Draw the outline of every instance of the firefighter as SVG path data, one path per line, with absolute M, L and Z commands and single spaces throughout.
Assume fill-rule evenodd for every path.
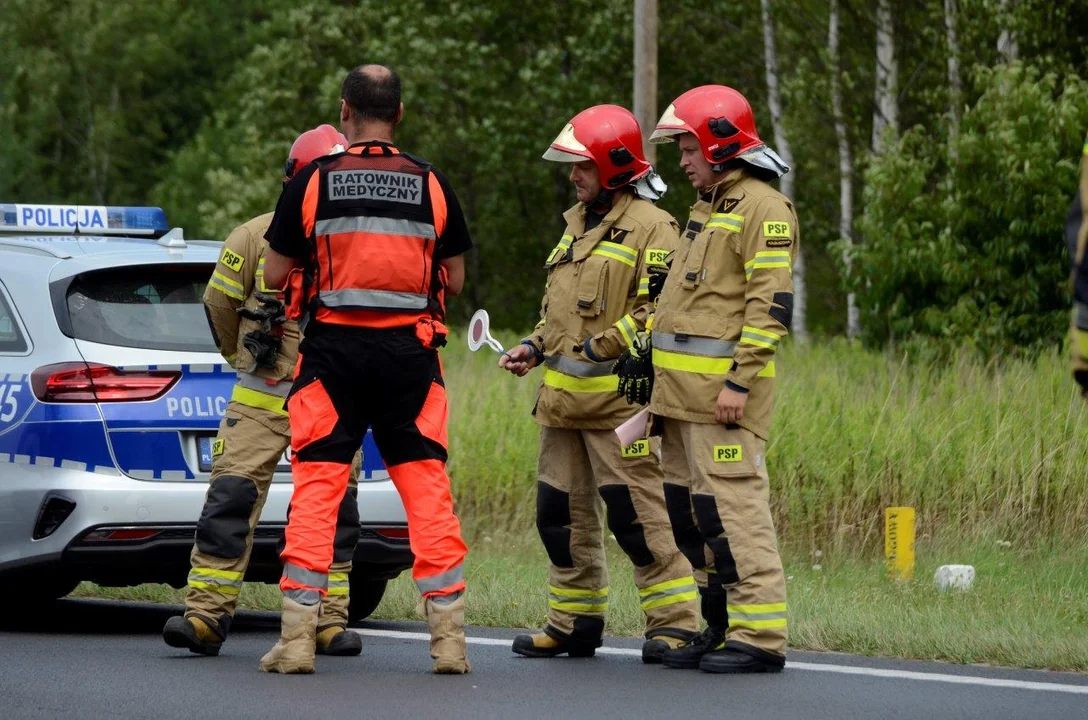
M 570 175 L 579 203 L 565 213 L 566 230 L 545 263 L 548 273 L 540 321 L 530 336 L 500 360 L 499 365 L 521 377 L 538 363 L 546 366 L 534 413 L 541 428 L 538 468 L 537 527 L 550 560 L 548 614 L 542 632 L 515 637 L 512 651 L 528 657 L 592 656 L 601 643 L 609 597 L 601 508 L 603 498 L 609 529 L 634 566 L 634 575 L 646 621 L 643 662 L 660 663 L 664 652 L 693 637 L 698 629 L 697 593 L 690 565 L 679 552 L 671 536 L 662 488 L 663 477 L 658 457 L 646 438 L 622 448 L 613 430 L 635 412 L 616 393 L 618 379 L 611 371 L 616 358 L 643 335 L 650 307 L 648 298 L 650 274 L 679 243 L 676 220 L 653 204 L 665 188 L 645 158 L 640 126 L 631 111 L 611 104 L 585 109 L 570 121 L 542 157 L 546 160 L 571 163 Z
M 1066 227 L 1067 242 L 1073 267 L 1072 278 L 1074 297 L 1072 320 L 1073 362 L 1074 378 L 1081 387 L 1082 395 L 1088 399 L 1088 258 L 1086 258 L 1086 246 L 1088 246 L 1088 215 L 1085 210 L 1088 205 L 1088 138 L 1086 138 L 1081 163 L 1080 186 L 1067 218 Z
M 288 400 L 292 436 L 294 492 L 284 551 L 282 639 L 261 660 L 261 670 L 288 673 L 313 672 L 320 600 L 333 586 L 329 567 L 334 558 L 335 514 L 347 487 L 352 456 L 371 425 L 377 445 L 405 505 L 414 557 L 413 575 L 422 597 L 420 609 L 429 623 L 434 673 L 469 673 L 465 649 L 463 562 L 467 551 L 456 515 L 445 465 L 447 458 L 447 402 L 437 349 L 445 343 L 444 293 L 460 293 L 464 277 L 463 254 L 472 247 L 463 213 L 445 177 L 427 163 L 403 152 L 394 143 L 394 130 L 403 115 L 399 77 L 388 68 L 369 64 L 349 72 L 342 85 L 340 126 L 351 144 L 346 152 L 305 166 L 285 187 L 267 236 L 270 246 L 265 271 L 269 283 L 289 282 L 293 312 L 306 315 L 300 362 Z
M 238 227 L 229 236 L 203 297 L 212 335 L 223 356 L 238 372 L 238 381 L 214 442 L 211 482 L 195 536 L 184 616 L 169 618 L 162 633 L 167 644 L 205 655 L 217 655 L 228 633 L 252 549 L 254 531 L 266 500 L 273 473 L 290 441 L 287 414 L 283 406 L 297 358 L 299 331 L 297 323 L 284 321 L 283 292 L 263 282 L 267 244 L 263 237 L 273 216 L 268 212 Z M 338 532 L 331 590 L 322 607 L 318 651 L 330 655 L 358 655 L 362 650 L 360 635 L 345 631 L 348 620 L 348 576 L 359 533 L 359 519 L 354 488 L 338 507 Z M 300 135 L 292 145 L 284 174 L 286 183 L 296 171 L 318 157 L 342 150 L 348 142 L 331 126 L 325 125 Z M 361 461 L 357 454 L 353 470 L 353 486 Z
M 793 303 L 792 264 L 798 250 L 798 222 L 792 201 L 766 184 L 790 170 L 759 138 L 749 103 L 737 90 L 722 86 L 703 86 L 684 93 L 666 109 L 650 141 L 679 143 L 681 166 L 698 193 L 656 306 L 651 342 L 652 375 L 645 371 L 645 351 L 622 373 L 621 382 L 645 389 L 652 383 L 651 411 L 661 432 L 666 501 L 677 545 L 694 565 L 707 627 L 698 637 L 664 655 L 664 665 L 722 673 L 777 672 L 784 667 L 787 641 L 786 586 L 769 506 L 766 454 L 776 373 L 775 352 L 790 329 Z

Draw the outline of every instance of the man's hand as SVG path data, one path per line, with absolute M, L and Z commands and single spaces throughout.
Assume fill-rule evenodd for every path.
M 527 344 L 519 344 L 502 355 L 499 359 L 498 363 L 499 367 L 506 370 L 519 377 L 526 375 L 537 363 L 536 353 Z
M 735 391 L 727 387 L 723 387 L 718 396 L 715 411 L 715 419 L 718 423 L 727 425 L 736 424 L 743 418 L 743 411 L 747 400 L 748 394 Z

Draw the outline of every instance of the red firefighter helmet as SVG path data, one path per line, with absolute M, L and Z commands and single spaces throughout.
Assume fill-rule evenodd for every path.
M 645 158 L 641 129 L 635 116 L 625 108 L 615 105 L 598 105 L 585 110 L 573 117 L 543 155 L 543 159 L 558 162 L 580 162 L 591 159 L 597 166 L 603 188 L 614 189 L 630 184 L 646 175 L 652 168 Z
M 764 145 L 757 132 L 751 106 L 741 93 L 730 87 L 718 85 L 706 85 L 689 90 L 674 100 L 664 112 L 650 138 L 651 143 L 664 143 L 674 141 L 677 135 L 690 132 L 697 137 L 705 158 L 713 165 L 719 165 L 734 157 Z
M 324 124 L 300 134 L 293 143 L 283 168 L 285 180 L 289 180 L 300 170 L 314 160 L 323 156 L 345 151 L 349 145 L 345 136 L 329 124 Z

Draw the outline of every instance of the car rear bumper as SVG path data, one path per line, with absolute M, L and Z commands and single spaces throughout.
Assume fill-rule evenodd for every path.
M 139 481 L 117 474 L 110 475 L 32 465 L 0 464 L 0 573 L 60 569 L 80 579 L 120 585 L 154 582 L 184 585 L 196 524 L 203 507 L 207 484 L 200 482 Z M 362 530 L 355 561 L 380 577 L 392 577 L 412 564 L 407 538 L 382 536 L 377 530 L 385 529 L 395 535 L 407 525 L 402 503 L 391 481 L 360 483 L 359 502 Z M 277 549 L 286 521 L 286 512 L 293 485 L 287 483 L 273 483 L 255 537 L 249 581 L 274 581 L 280 574 Z M 96 540 L 87 536 L 103 528 L 151 528 L 161 530 L 152 537 L 127 540 Z M 53 528 L 54 520 L 70 508 L 70 512 Z

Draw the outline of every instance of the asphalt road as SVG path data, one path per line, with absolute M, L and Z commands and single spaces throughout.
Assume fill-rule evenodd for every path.
M 470 651 L 474 672 L 467 676 L 431 676 L 423 623 L 367 623 L 362 658 L 318 658 L 317 675 L 281 676 L 258 673 L 258 659 L 276 640 L 279 617 L 269 612 L 241 612 L 231 637 L 218 658 L 201 657 L 167 647 L 158 635 L 166 618 L 181 608 L 86 600 L 64 600 L 29 617 L 7 614 L 0 618 L 0 719 L 19 720 L 26 718 L 263 718 L 383 718 L 549 718 L 626 718 L 883 718 L 988 718 L 1088 719 L 1088 675 L 1003 670 L 932 663 L 867 659 L 837 654 L 791 652 L 786 671 L 780 675 L 727 676 L 641 665 L 637 640 L 610 638 L 594 659 L 531 660 L 514 656 L 508 649 L 513 630 L 470 629 Z

